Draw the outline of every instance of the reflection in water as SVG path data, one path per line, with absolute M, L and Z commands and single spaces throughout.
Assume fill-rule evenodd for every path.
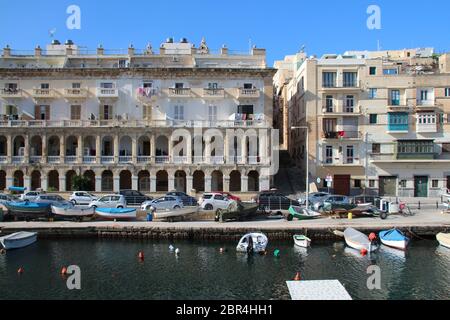
M 341 281 L 354 299 L 450 299 L 448 285 L 450 281 L 450 250 L 437 247 L 436 241 L 414 241 L 406 253 L 382 246 L 378 252 L 363 257 L 358 251 L 346 247 L 343 241 L 331 243 L 317 241 L 308 249 L 294 246 L 292 242 L 272 243 L 266 256 L 237 254 L 233 243 L 178 242 L 172 244 L 182 252 L 178 256 L 169 249 L 170 242 L 119 240 L 61 240 L 55 241 L 39 240 L 36 244 L 20 250 L 8 252 L 0 257 L 0 292 L 1 298 L 84 299 L 290 299 L 285 281 L 293 279 L 298 271 L 303 280 L 336 279 Z M 82 291 L 69 291 L 60 273 L 61 268 L 72 264 L 79 265 L 81 269 Z M 371 265 L 380 266 L 382 290 L 367 290 L 367 268 Z M 146 258 L 141 262 L 137 255 L 142 250 Z M 17 273 L 19 266 L 26 270 L 20 277 Z M 273 255 L 275 247 L 281 251 L 278 258 Z

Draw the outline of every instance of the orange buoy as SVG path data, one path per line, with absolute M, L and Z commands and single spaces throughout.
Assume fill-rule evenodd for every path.
M 141 260 L 144 260 L 144 254 L 141 250 L 138 254 L 138 258 Z
M 62 267 L 61 271 L 61 275 L 67 275 L 67 268 L 66 267 Z
M 19 267 L 19 269 L 17 271 L 18 274 L 23 274 L 24 272 L 24 268 L 23 267 Z
M 364 248 L 363 249 L 362 248 L 360 252 L 362 256 L 366 256 L 368 252 L 368 250 Z
M 301 279 L 300 272 L 297 272 L 294 278 L 294 281 L 300 281 Z
M 369 238 L 370 242 L 371 241 L 377 240 L 375 239 L 377 238 L 375 233 L 370 233 Z

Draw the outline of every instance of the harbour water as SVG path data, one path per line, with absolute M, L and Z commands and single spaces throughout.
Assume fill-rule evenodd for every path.
M 303 280 L 339 279 L 354 299 L 450 299 L 450 250 L 438 247 L 436 241 L 430 240 L 414 241 L 406 254 L 399 251 L 382 249 L 374 255 L 362 257 L 358 252 L 345 247 L 343 242 L 317 242 L 308 250 L 296 248 L 290 243 L 269 243 L 268 255 L 249 257 L 236 253 L 234 243 L 176 242 L 172 244 L 182 252 L 177 256 L 169 251 L 170 242 L 161 241 L 111 240 L 40 240 L 32 246 L 0 255 L 0 298 L 5 299 L 241 299 L 290 299 L 285 280 L 291 280 L 299 271 Z M 66 278 L 60 274 L 61 268 L 69 265 L 78 265 L 81 269 L 81 290 L 67 290 Z M 366 271 L 369 266 L 375 264 L 381 268 L 381 290 L 368 290 L 366 283 L 369 276 Z M 144 261 L 138 259 L 138 251 L 144 252 Z M 279 257 L 272 256 L 275 249 L 279 249 L 281 253 Z M 16 272 L 21 266 L 25 272 L 20 275 Z M 220 248 L 227 250 L 220 254 Z

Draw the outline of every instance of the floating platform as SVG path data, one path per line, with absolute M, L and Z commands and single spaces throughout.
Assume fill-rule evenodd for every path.
M 286 281 L 292 300 L 327 300 L 325 301 L 334 300 L 353 300 L 343 285 L 337 280 L 316 280 L 312 281 Z

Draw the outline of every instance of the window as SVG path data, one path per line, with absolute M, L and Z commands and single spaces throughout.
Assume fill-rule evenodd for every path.
M 326 95 L 326 112 L 333 112 L 333 96 L 328 95 L 327 97 Z
M 248 115 L 253 114 L 253 105 L 238 105 L 238 114 L 243 114 Z
M 402 141 L 398 141 L 398 143 L 397 150 L 398 154 L 433 154 L 434 152 L 434 144 L 433 140 L 404 140 Z
M 210 105 L 208 108 L 208 117 L 209 121 L 217 121 L 217 106 L 213 105 Z
M 71 120 L 80 120 L 81 118 L 81 105 L 71 105 Z
M 332 164 L 333 162 L 333 147 L 331 146 L 326 146 L 325 163 L 328 164 Z
M 369 70 L 369 75 L 376 75 L 377 68 L 375 67 L 370 67 Z
M 394 106 L 399 106 L 400 104 L 400 91 L 398 90 L 391 90 L 391 105 Z
M 150 105 L 143 105 L 143 119 L 146 120 L 151 120 L 152 116 L 152 106 Z
M 50 120 L 50 106 L 46 105 L 36 105 L 35 108 L 35 119 L 38 120 Z
M 370 181 L 369 179 L 369 188 L 375 188 L 375 180 L 371 179 Z
M 435 113 L 419 113 L 417 116 L 417 124 L 436 124 L 437 119 Z
M 428 90 L 421 90 L 420 93 L 420 97 L 421 101 L 427 101 L 428 99 Z
M 208 83 L 208 89 L 218 89 L 218 83 Z
M 336 87 L 336 72 L 323 72 L 323 80 L 322 78 L 323 83 L 323 87 Z
M 355 181 L 354 179 L 354 187 L 357 188 L 361 188 L 361 181 L 360 179 L 356 179 Z
M 407 186 L 407 180 L 400 180 L 399 184 L 400 188 L 406 188 Z
M 174 105 L 174 119 L 177 120 L 184 120 L 184 106 L 180 105 L 176 105 L 175 107 Z
M 72 89 L 80 89 L 81 87 L 81 83 L 72 83 Z
M 396 75 L 398 74 L 398 70 L 395 68 L 391 68 L 387 69 L 383 69 L 383 74 L 386 75 Z
M 357 72 L 344 72 L 343 75 L 343 86 L 346 87 L 357 87 Z
M 450 97 L 450 88 L 445 88 L 445 97 Z
M 348 164 L 352 164 L 354 161 L 354 147 L 352 146 L 347 146 L 346 151 L 346 163 Z
M 442 146 L 442 152 L 445 153 L 450 153 L 450 143 L 443 143 Z
M 5 88 L 4 90 L 8 93 L 17 93 L 18 91 L 18 87 L 17 83 L 5 83 Z
M 110 105 L 103 105 L 102 107 L 101 105 L 100 116 L 101 120 L 111 120 L 113 118 L 112 111 L 112 106 Z
M 110 82 L 102 82 L 100 85 L 101 88 L 104 89 L 112 89 L 114 88 L 114 84 Z
M 439 188 L 439 180 L 435 179 L 433 179 L 432 182 L 432 188 Z
M 377 114 L 370 114 L 369 116 L 369 120 L 370 124 L 377 124 Z
M 48 89 L 49 89 L 49 83 L 41 83 L 41 89 L 45 89 L 43 90 Z
M 128 60 L 124 59 L 120 59 L 118 62 L 119 68 L 126 68 L 128 64 Z
M 353 113 L 354 111 L 354 96 L 352 95 L 348 95 L 346 96 L 345 105 L 345 112 L 349 113 Z
M 373 99 L 377 98 L 377 89 L 375 88 L 370 88 L 369 91 L 369 99 Z
M 381 144 L 377 143 L 373 143 L 372 146 L 372 154 L 380 154 L 381 152 Z

